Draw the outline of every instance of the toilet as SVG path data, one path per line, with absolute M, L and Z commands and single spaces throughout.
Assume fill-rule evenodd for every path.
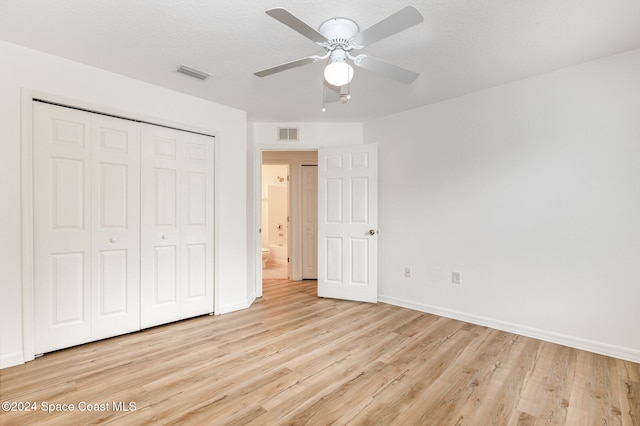
M 267 266 L 267 261 L 269 258 L 270 253 L 270 249 L 266 248 L 262 248 L 262 268 L 266 268 Z

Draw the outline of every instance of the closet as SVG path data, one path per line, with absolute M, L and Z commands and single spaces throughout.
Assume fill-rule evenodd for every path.
M 213 137 L 163 127 L 40 102 L 33 102 L 33 169 L 34 313 L 35 353 L 42 353 L 138 330 L 147 327 L 213 312 Z

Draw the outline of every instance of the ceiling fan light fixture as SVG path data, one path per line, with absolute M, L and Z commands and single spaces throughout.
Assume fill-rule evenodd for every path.
M 332 52 L 330 62 L 324 69 L 324 77 L 326 82 L 334 86 L 340 87 L 350 83 L 353 77 L 354 71 L 352 66 L 345 61 L 347 56 L 345 51 L 341 49 L 337 49 Z
M 352 80 L 354 71 L 352 66 L 345 62 L 333 62 L 325 67 L 324 71 L 324 75 L 325 79 L 329 84 L 339 87 L 348 84 Z

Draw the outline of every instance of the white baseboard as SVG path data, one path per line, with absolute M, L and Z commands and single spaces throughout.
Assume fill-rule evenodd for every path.
M 23 352 L 15 352 L 3 355 L 0 356 L 0 369 L 2 369 L 25 363 L 24 359 Z
M 461 312 L 387 296 L 379 295 L 377 301 L 418 311 L 488 327 L 570 347 L 637 363 L 640 363 L 640 350 L 633 349 L 580 338 L 525 326 L 484 317 L 469 314 Z

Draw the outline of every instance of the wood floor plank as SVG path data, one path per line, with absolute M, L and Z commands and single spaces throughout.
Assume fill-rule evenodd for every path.
M 248 309 L 219 316 L 204 316 L 48 354 L 27 364 L 0 370 L 0 400 L 37 403 L 37 412 L 0 412 L 0 425 L 108 424 L 117 425 L 143 424 L 288 425 L 306 424 L 363 425 L 621 425 L 640 426 L 640 365 L 479 326 L 381 303 L 373 304 L 318 298 L 315 281 L 294 282 L 277 279 L 264 281 L 264 295 Z M 73 404 L 76 410 L 51 413 L 42 412 L 43 404 Z M 81 403 L 108 405 L 109 410 L 79 410 Z M 123 411 L 131 401 L 136 410 Z
M 509 424 L 514 413 L 521 395 L 524 380 L 531 365 L 539 342 L 533 339 L 524 338 L 520 336 L 514 336 L 495 358 L 494 366 L 486 365 L 477 377 L 474 393 L 462 407 L 457 411 L 462 419 L 466 419 L 470 424 L 474 424 L 476 418 L 488 420 L 492 424 Z

